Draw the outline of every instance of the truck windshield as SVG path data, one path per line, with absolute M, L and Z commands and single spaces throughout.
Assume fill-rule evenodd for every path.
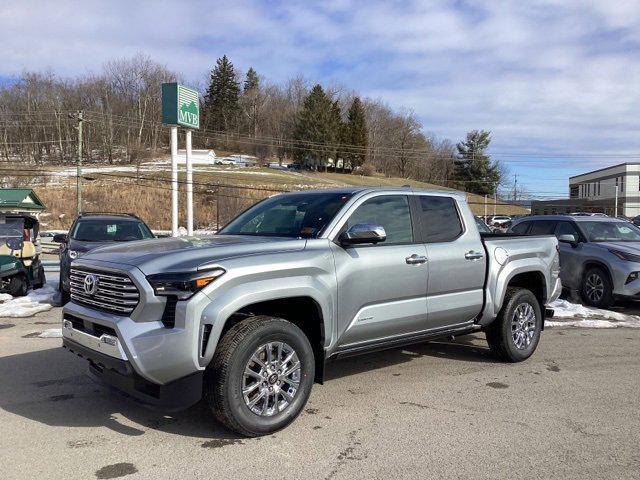
M 322 232 L 332 218 L 351 196 L 351 194 L 314 192 L 299 194 L 275 196 L 259 203 L 240 215 L 221 230 L 218 234 L 235 235 L 273 236 L 315 238 Z
M 597 222 L 580 222 L 580 225 L 589 241 L 592 242 L 607 242 L 611 241 L 624 242 L 635 242 L 640 241 L 640 229 L 628 222 L 605 222 L 599 221 Z

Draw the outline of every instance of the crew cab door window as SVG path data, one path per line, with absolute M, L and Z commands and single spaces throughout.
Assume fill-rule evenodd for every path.
M 449 197 L 427 196 L 420 196 L 421 215 L 424 220 L 422 223 L 422 228 L 423 240 L 427 243 L 449 242 L 454 240 L 462 234 L 463 230 L 462 225 L 454 199 Z

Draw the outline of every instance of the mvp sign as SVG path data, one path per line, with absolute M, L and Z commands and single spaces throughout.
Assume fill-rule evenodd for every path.
M 162 122 L 165 124 L 178 125 L 194 129 L 199 129 L 199 96 L 197 91 L 176 83 L 162 83 Z

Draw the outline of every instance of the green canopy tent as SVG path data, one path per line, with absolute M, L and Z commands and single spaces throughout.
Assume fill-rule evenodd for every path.
M 45 210 L 45 206 L 33 190 L 26 188 L 0 188 L 0 213 L 19 212 L 39 213 Z

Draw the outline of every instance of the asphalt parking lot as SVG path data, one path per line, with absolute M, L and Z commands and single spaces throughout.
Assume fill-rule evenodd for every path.
M 376 478 L 640 478 L 640 329 L 593 330 L 555 327 L 544 332 L 538 351 L 528 362 L 512 365 L 495 362 L 489 354 L 483 336 L 458 338 L 455 342 L 437 342 L 345 360 L 331 365 L 325 385 L 316 385 L 305 411 L 290 428 L 265 438 L 241 439 L 218 426 L 202 404 L 172 416 L 147 410 L 106 387 L 95 384 L 84 375 L 86 363 L 63 350 L 59 338 L 40 339 L 33 334 L 58 325 L 60 308 L 26 319 L 2 319 L 15 326 L 0 329 L 0 447 L 4 479 L 45 478 L 83 479 L 92 478 L 162 479 L 181 478 L 303 478 L 307 479 Z

